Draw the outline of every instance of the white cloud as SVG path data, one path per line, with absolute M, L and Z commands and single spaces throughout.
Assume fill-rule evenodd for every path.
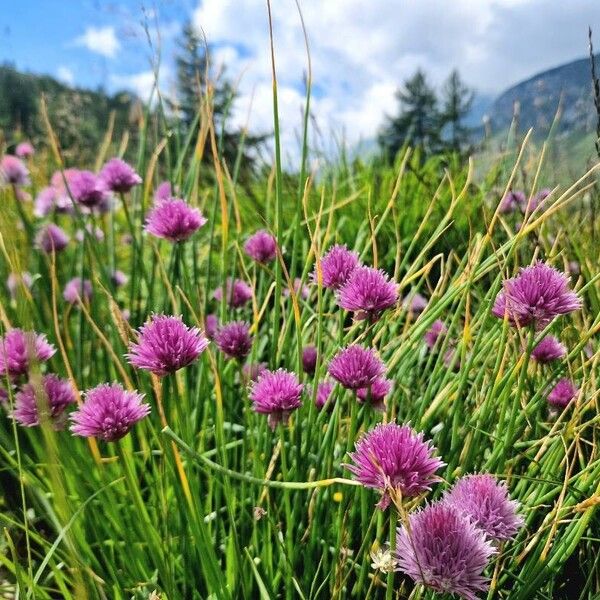
M 116 74 L 111 74 L 111 84 L 116 88 L 129 90 L 135 93 L 142 101 L 147 102 L 150 100 L 155 84 L 155 74 L 152 70 L 148 70 L 128 75 Z M 170 71 L 167 67 L 162 67 L 159 76 L 159 87 L 162 93 L 166 92 L 165 86 L 167 85 L 170 75 Z M 156 94 L 153 94 L 152 100 L 156 101 Z
M 600 31 L 600 15 L 595 0 L 576 0 L 566 3 L 543 0 L 456 0 L 444 3 L 436 0 L 301 0 L 312 55 L 314 94 L 311 107 L 322 130 L 343 130 L 349 143 L 374 137 L 385 113 L 395 110 L 394 90 L 419 67 L 425 69 L 434 84 L 438 86 L 453 68 L 459 68 L 467 83 L 486 93 L 496 93 L 525 77 L 565 61 L 586 55 L 585 38 L 588 22 Z M 262 0 L 201 0 L 193 15 L 193 22 L 217 48 L 213 59 L 216 64 L 226 63 L 230 79 L 242 75 L 239 87 L 241 96 L 235 118 L 244 123 L 252 92 L 254 97 L 250 128 L 255 131 L 272 131 L 271 73 L 266 2 Z M 293 145 L 301 124 L 300 109 L 303 103 L 302 84 L 306 63 L 303 36 L 294 0 L 272 1 L 281 118 L 285 145 Z
M 59 80 L 65 83 L 70 86 L 74 85 L 75 79 L 74 73 L 71 68 L 66 66 L 62 65 L 57 68 L 57 76 Z
M 114 27 L 110 26 L 102 27 L 96 27 L 90 26 L 85 29 L 85 32 L 74 41 L 75 44 L 86 48 L 90 51 L 112 59 L 120 49 L 121 46 L 116 34 Z

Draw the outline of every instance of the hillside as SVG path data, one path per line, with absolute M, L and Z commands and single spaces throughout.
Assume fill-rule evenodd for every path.
M 119 92 L 111 96 L 100 90 L 95 91 L 68 87 L 50 76 L 19 72 L 10 65 L 0 65 L 0 132 L 9 146 L 20 139 L 27 138 L 35 142 L 47 136 L 40 112 L 40 100 L 43 95 L 46 99 L 53 126 L 63 148 L 79 161 L 89 159 L 97 149 L 107 129 L 111 112 L 115 114 L 113 139 L 118 140 L 129 127 L 136 115 L 137 98 L 128 92 Z
M 591 133 L 595 128 L 596 115 L 593 101 L 589 59 L 585 58 L 539 73 L 528 79 L 515 85 L 504 92 L 494 101 L 489 111 L 490 122 L 493 132 L 506 130 L 511 124 L 516 106 L 518 110 L 519 126 L 521 132 L 532 127 L 537 138 L 546 137 L 559 107 L 561 111 L 557 132 L 568 134 L 576 133 L 581 134 Z

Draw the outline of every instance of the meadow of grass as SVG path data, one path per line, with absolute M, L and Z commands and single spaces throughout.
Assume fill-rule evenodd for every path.
M 17 390 L 5 375 L 5 413 L 0 420 L 1 514 L 0 592 L 7 598 L 67 599 L 320 598 L 441 598 L 445 596 L 402 575 L 372 568 L 378 550 L 394 543 L 396 525 L 419 506 L 437 500 L 462 474 L 489 473 L 506 482 L 525 522 L 515 539 L 503 542 L 487 568 L 490 598 L 591 599 L 600 597 L 599 551 L 600 457 L 598 451 L 597 340 L 600 318 L 597 235 L 589 214 L 596 197 L 593 173 L 554 189 L 539 209 L 526 215 L 499 213 L 498 201 L 510 188 L 525 186 L 528 196 L 553 183 L 544 153 L 530 154 L 526 139 L 475 182 L 473 162 L 437 157 L 424 160 L 417 151 L 404 150 L 393 164 L 338 161 L 314 177 L 308 170 L 307 135 L 297 175 L 284 174 L 280 165 L 276 117 L 276 159 L 272 168 L 239 184 L 239 165 L 223 161 L 207 98 L 201 101 L 197 126 L 185 139 L 166 129 L 157 110 L 140 119 L 132 144 L 107 136 L 94 165 L 76 165 L 97 171 L 110 156 L 127 154 L 144 183 L 116 196 L 111 212 L 58 214 L 35 217 L 31 203 L 17 199 L 17 186 L 0 189 L 0 279 L 12 273 L 32 273 L 33 283 L 0 290 L 1 334 L 16 327 L 45 334 L 58 351 L 46 364 L 32 364 L 27 375 L 42 410 L 41 374 L 50 372 L 69 380 L 81 404 L 88 389 L 110 381 L 144 394 L 152 412 L 116 443 L 75 436 L 46 417 L 36 427 L 23 427 L 10 417 Z M 430 491 L 385 510 L 375 509 L 379 494 L 358 484 L 344 466 L 359 437 L 380 422 L 408 423 L 432 442 L 445 464 Z M 186 324 L 204 329 L 207 314 L 216 314 L 221 324 L 240 319 L 249 322 L 254 343 L 246 360 L 228 360 L 212 342 L 195 363 L 163 378 L 132 367 L 124 355 L 152 313 L 181 315 Z M 571 284 L 584 303 L 582 309 L 553 321 L 543 331 L 514 327 L 490 312 L 503 281 L 538 259 L 574 274 Z M 428 301 L 422 313 L 400 301 L 377 320 L 357 320 L 337 306 L 335 294 L 321 285 L 315 265 L 334 243 L 345 243 L 364 263 L 386 270 L 405 299 L 421 293 Z M 330 359 L 350 342 L 376 348 L 393 385 L 382 413 L 337 384 L 324 411 L 315 406 L 316 384 L 325 380 Z M 293 370 L 305 385 L 302 406 L 272 431 L 265 415 L 253 411 L 244 363 Z M 143 228 L 158 182 L 165 180 L 208 220 L 188 241 L 173 244 L 149 235 Z M 54 171 L 66 169 L 49 114 L 47 149 L 28 159 L 32 183 L 21 188 L 35 197 Z M 270 230 L 278 241 L 278 258 L 265 266 L 244 254 L 244 241 L 259 228 Z M 35 234 L 48 220 L 58 224 L 73 238 L 60 254 L 36 249 Z M 566 357 L 548 366 L 531 360 L 531 348 L 550 331 L 568 348 Z M 230 277 L 242 279 L 253 289 L 251 301 L 237 309 L 212 295 Z M 551 410 L 546 395 L 560 377 L 572 378 L 580 391 L 566 410 Z M 93 296 L 71 304 L 63 298 L 64 285 L 75 276 L 91 281 Z M 439 318 L 449 330 L 434 351 L 428 351 L 422 337 Z M 314 376 L 303 372 L 302 349 L 311 344 L 318 349 Z M 111 276 L 116 268 L 128 275 L 127 284 L 117 287 Z

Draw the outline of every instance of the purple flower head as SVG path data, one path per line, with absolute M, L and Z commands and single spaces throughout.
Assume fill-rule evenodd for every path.
M 163 200 L 166 200 L 172 197 L 172 192 L 171 183 L 168 181 L 162 181 L 157 187 L 154 194 L 154 201 L 157 203 Z
M 479 528 L 484 531 L 489 538 L 496 540 L 507 540 L 513 538 L 518 532 L 523 523 L 523 518 L 517 513 L 519 502 L 510 499 L 506 483 L 497 481 L 494 477 L 488 474 L 476 474 L 462 477 L 454 485 L 449 492 L 445 493 L 443 501 L 452 505 Z
M 268 414 L 268 423 L 273 431 L 279 422 L 287 423 L 290 413 L 301 406 L 301 395 L 303 387 L 295 374 L 282 369 L 275 371 L 265 370 L 251 386 L 249 394 L 254 406 L 254 410 L 259 413 Z
M 337 299 L 338 305 L 346 310 L 355 312 L 358 319 L 367 318 L 371 320 L 377 319 L 381 312 L 394 306 L 398 300 L 398 288 L 396 283 L 390 280 L 388 276 L 384 271 L 360 265 L 353 270 L 345 284 L 339 289 Z
M 29 171 L 23 162 L 17 157 L 10 155 L 4 155 L 0 161 L 0 182 L 14 186 L 27 185 L 30 183 L 29 178 Z
M 50 223 L 38 231 L 35 241 L 37 247 L 45 253 L 49 254 L 53 252 L 60 252 L 68 245 L 70 238 L 60 227 L 53 223 Z
M 111 158 L 102 168 L 99 177 L 102 179 L 108 189 L 115 192 L 122 193 L 128 192 L 133 187 L 142 183 L 142 179 L 132 167 L 124 161 L 118 158 Z
M 547 401 L 551 406 L 559 408 L 566 408 L 575 397 L 579 390 L 572 381 L 566 378 L 561 378 L 551 390 L 547 397 Z
M 249 331 L 249 325 L 245 322 L 239 320 L 223 325 L 218 331 L 215 337 L 215 341 L 219 349 L 230 358 L 243 359 L 250 353 L 252 345 L 252 337 Z
M 208 314 L 205 318 L 205 331 L 206 335 L 209 340 L 214 340 L 217 334 L 219 326 L 218 317 L 214 314 Z
M 116 288 L 120 287 L 125 286 L 128 280 L 128 276 L 123 272 L 119 270 L 114 270 L 111 275 L 111 281 Z
M 190 206 L 184 200 L 176 198 L 171 198 L 161 201 L 154 206 L 148 215 L 145 226 L 145 230 L 156 237 L 166 239 L 172 242 L 178 242 L 185 241 L 207 222 L 207 220 L 198 209 Z
M 130 350 L 126 357 L 133 366 L 139 369 L 147 370 L 159 376 L 165 376 L 193 363 L 207 347 L 209 342 L 202 332 L 198 328 L 186 326 L 181 317 L 161 315 L 153 315 L 150 321 L 144 324 L 139 330 L 139 337 L 137 343 L 130 344 Z
M 579 262 L 575 260 L 573 260 L 568 262 L 568 270 L 570 274 L 570 275 L 575 276 L 579 275 L 581 272 L 581 270 Z
M 0 405 L 5 406 L 3 407 L 8 407 L 9 401 L 9 393 L 7 389 L 6 390 L 4 386 L 0 386 Z
M 293 284 L 294 294 L 298 297 L 305 300 L 309 298 L 310 294 L 310 290 L 308 286 L 302 284 L 302 280 L 299 278 L 295 278 Z M 290 297 L 290 291 L 289 287 L 284 287 L 282 292 L 285 297 Z
M 245 381 L 248 382 L 256 381 L 267 369 L 267 364 L 262 362 L 260 363 L 253 363 L 245 364 L 242 370 Z
M 264 230 L 259 230 L 248 239 L 244 246 L 245 253 L 254 260 L 260 263 L 265 264 L 274 260 L 277 255 L 277 243 L 275 237 L 266 231 Z
M 104 181 L 90 171 L 84 170 L 80 170 L 73 173 L 67 180 L 72 197 L 77 202 L 87 208 L 101 208 L 107 201 L 108 189 Z
M 581 308 L 582 302 L 575 292 L 569 289 L 569 278 L 564 274 L 542 262 L 538 262 L 534 265 L 521 269 L 518 275 L 504 282 L 503 290 L 498 293 L 491 313 L 502 320 L 506 315 L 512 326 L 526 326 L 533 323 L 537 329 L 542 329 L 546 326 L 556 317 Z
M 323 287 L 333 289 L 337 289 L 344 285 L 354 270 L 359 264 L 359 258 L 357 253 L 349 250 L 345 245 L 334 245 L 321 259 L 320 265 L 322 273 Z M 317 282 L 317 273 L 316 269 L 312 276 L 313 281 Z
M 20 158 L 26 159 L 31 157 L 35 154 L 35 150 L 32 144 L 28 140 L 20 143 L 16 146 L 15 155 Z
M 413 315 L 420 314 L 427 307 L 428 303 L 426 299 L 422 295 L 418 293 L 414 293 L 403 301 L 403 305 L 406 310 Z
M 134 425 L 150 413 L 150 406 L 142 401 L 144 396 L 136 391 L 126 391 L 120 384 L 103 384 L 89 390 L 85 394 L 85 400 L 79 409 L 70 415 L 72 423 L 71 430 L 75 435 L 86 437 L 95 437 L 105 441 L 115 441 L 120 439 L 128 433 Z
M 15 298 L 19 289 L 23 286 L 27 289 L 31 289 L 33 282 L 33 278 L 29 272 L 15 273 L 11 272 L 8 277 L 6 283 L 7 288 L 11 297 Z
M 227 301 L 230 306 L 234 308 L 238 308 L 244 305 L 251 300 L 253 295 L 251 287 L 244 281 L 237 279 L 232 281 L 232 278 L 227 278 L 225 288 Z M 214 292 L 213 297 L 220 302 L 223 297 L 223 288 L 217 288 Z
M 385 366 L 373 349 L 369 348 L 365 348 L 358 345 L 351 345 L 338 352 L 330 362 L 328 368 L 329 374 L 346 388 L 354 390 L 367 387 L 373 384 L 376 379 L 382 376 L 385 372 Z
M 311 375 L 315 372 L 317 360 L 317 350 L 315 346 L 310 345 L 305 347 L 302 352 L 302 360 L 303 368 L 304 372 Z
M 504 214 L 513 212 L 527 206 L 527 197 L 523 191 L 510 191 L 504 196 L 500 202 L 499 207 L 499 212 Z
M 383 377 L 379 377 L 372 383 L 370 387 L 361 388 L 357 390 L 357 398 L 360 403 L 370 402 L 370 403 L 375 410 L 385 411 L 385 399 L 392 389 L 392 381 Z
M 48 186 L 41 190 L 36 197 L 34 205 L 34 215 L 39 218 L 42 218 L 48 215 L 55 209 L 56 203 L 57 192 L 54 187 Z
M 329 381 L 325 381 L 318 384 L 317 389 L 315 400 L 315 404 L 318 410 L 322 410 L 331 396 L 331 394 L 335 386 L 335 384 Z
M 547 363 L 566 357 L 566 347 L 554 336 L 549 335 L 544 337 L 531 353 L 532 358 L 541 363 Z
M 40 409 L 44 409 L 46 418 L 50 418 L 58 429 L 65 422 L 62 418 L 65 410 L 69 405 L 76 402 L 75 395 L 70 382 L 59 378 L 52 373 L 43 377 L 40 390 L 30 383 L 24 385 L 15 397 L 15 405 L 13 416 L 17 422 L 24 426 L 30 427 L 39 425 L 41 421 Z
M 431 326 L 429 330 L 425 333 L 424 338 L 425 343 L 431 351 L 436 345 L 439 339 L 447 334 L 447 328 L 444 323 L 444 322 L 439 319 L 438 318 Z
M 378 490 L 383 495 L 377 506 L 383 510 L 388 507 L 393 495 L 402 498 L 414 497 L 430 489 L 431 484 L 440 480 L 434 473 L 445 464 L 433 454 L 435 449 L 429 441 L 425 443 L 422 433 L 415 432 L 411 427 L 390 422 L 386 424 L 380 424 L 366 434 L 356 443 L 355 452 L 349 454 L 352 464 L 344 465 L 363 486 Z
M 453 370 L 454 372 L 458 372 L 460 370 L 461 364 L 459 355 L 455 347 L 449 347 L 445 352 L 443 358 L 443 362 L 446 367 Z
M 79 277 L 75 277 L 66 284 L 63 293 L 64 300 L 70 304 L 78 304 L 80 300 L 89 301 L 93 295 L 93 291 L 91 281 L 86 279 L 83 280 Z
M 11 329 L 4 336 L 0 338 L 0 376 L 7 376 L 16 377 L 27 373 L 29 369 L 31 362 L 44 362 L 54 355 L 56 351 L 55 347 L 48 342 L 45 335 L 32 332 L 26 332 L 20 329 Z
M 99 227 L 94 227 L 88 223 L 85 227 L 85 229 L 91 238 L 95 238 L 99 242 L 104 240 L 104 234 L 103 230 Z M 85 236 L 84 230 L 78 229 L 75 234 L 75 238 L 79 243 L 83 243 Z
M 476 592 L 482 592 L 488 589 L 488 579 L 482 575 L 491 557 L 495 554 L 495 549 L 482 531 L 461 514 L 455 507 L 446 503 L 435 503 L 409 514 L 409 526 L 399 528 L 395 556 L 397 560 L 397 569 L 411 577 L 414 581 L 441 593 L 455 594 L 466 600 L 477 600 Z
M 534 196 L 529 200 L 524 202 L 520 207 L 522 212 L 524 213 L 528 212 L 530 214 L 536 210 L 545 200 L 551 193 L 552 190 L 546 188 L 541 190 Z

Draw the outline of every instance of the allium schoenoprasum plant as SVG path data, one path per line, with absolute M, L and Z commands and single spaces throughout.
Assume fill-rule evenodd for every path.
M 236 166 L 224 163 L 209 94 L 201 100 L 195 125 L 184 139 L 158 102 L 141 114 L 128 139 L 113 140 L 109 129 L 95 164 L 66 164 L 49 113 L 45 143 L 20 157 L 0 155 L 0 403 L 0 597 L 41 599 L 404 598 L 597 599 L 600 593 L 600 467 L 598 413 L 599 252 L 581 221 L 587 210 L 596 169 L 569 184 L 555 185 L 545 153 L 536 154 L 525 139 L 511 166 L 486 177 L 474 177 L 474 165 L 405 149 L 393 164 L 333 161 L 313 178 L 307 106 L 300 167 L 295 174 L 282 172 L 276 111 L 274 165 L 239 186 Z

